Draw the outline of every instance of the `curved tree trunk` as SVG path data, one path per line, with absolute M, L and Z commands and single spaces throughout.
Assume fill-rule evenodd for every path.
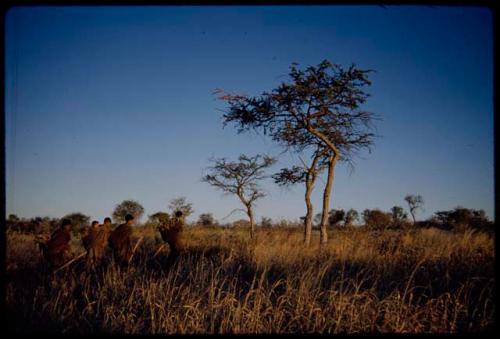
M 305 220 L 304 239 L 304 244 L 309 247 L 311 240 L 312 228 L 313 210 L 313 206 L 311 202 L 311 197 L 313 189 L 314 183 L 314 178 L 311 178 L 311 176 L 315 176 L 311 173 L 306 174 L 306 186 L 305 199 L 307 211 Z
M 304 237 L 304 243 L 306 246 L 310 245 L 312 233 L 313 215 L 313 206 L 311 201 L 311 197 L 315 182 L 316 178 L 317 170 L 317 166 L 319 161 L 326 151 L 326 148 L 322 151 L 316 153 L 314 157 L 311 165 L 308 169 L 306 175 L 306 186 L 305 199 L 307 211 L 306 212 L 305 226 Z
M 237 194 L 239 198 L 246 208 L 247 210 L 247 214 L 249 218 L 250 226 L 250 235 L 253 240 L 254 238 L 254 219 L 251 200 L 246 200 L 243 194 L 243 192 L 240 187 L 237 192 Z
M 320 235 L 320 244 L 325 245 L 328 241 L 328 235 L 327 230 L 329 214 L 330 206 L 330 202 L 331 190 L 333 185 L 334 177 L 334 170 L 336 162 L 336 156 L 332 154 L 329 158 L 328 169 L 328 175 L 326 184 L 324 189 L 323 196 L 323 205 L 321 226 Z

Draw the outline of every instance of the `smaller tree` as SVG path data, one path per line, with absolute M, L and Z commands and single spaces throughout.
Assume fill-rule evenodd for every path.
M 353 209 L 349 209 L 346 213 L 345 218 L 345 225 L 349 227 L 350 226 L 352 226 L 353 222 L 359 219 L 359 215 L 357 211 Z
M 344 210 L 342 209 L 339 210 L 333 209 L 329 211 L 329 220 L 328 218 L 329 225 L 334 227 L 339 225 L 339 223 L 345 220 L 345 216 L 346 214 Z
M 408 204 L 410 212 L 411 215 L 413 220 L 413 221 L 414 226 L 416 221 L 415 217 L 415 213 L 417 209 L 421 209 L 424 203 L 423 199 L 421 195 L 406 195 L 405 200 Z
M 192 203 L 188 203 L 185 197 L 179 197 L 181 198 L 176 198 L 171 200 L 169 204 L 169 208 L 173 214 L 177 211 L 181 211 L 186 218 L 192 214 L 194 213 L 194 211 L 192 207 Z
M 120 223 L 125 222 L 125 215 L 129 214 L 133 215 L 136 220 L 139 220 L 142 216 L 144 212 L 143 206 L 138 202 L 134 200 L 125 200 L 117 205 L 114 210 L 112 214 L 114 220 Z
M 212 226 L 216 223 L 212 213 L 204 213 L 199 215 L 198 223 L 204 226 Z
M 214 164 L 208 168 L 209 173 L 202 178 L 203 181 L 229 194 L 233 194 L 237 196 L 245 207 L 250 223 L 250 233 L 252 238 L 254 238 L 255 227 L 253 207 L 257 199 L 263 198 L 265 194 L 258 184 L 259 181 L 268 177 L 264 172 L 265 169 L 273 165 L 276 160 L 270 156 L 264 155 L 258 155 L 250 157 L 243 154 L 239 156 L 238 161 L 229 161 L 225 158 L 217 159 L 213 158 L 209 160 Z
M 407 214 L 401 206 L 394 206 L 391 208 L 392 218 L 392 223 L 393 227 L 397 228 L 401 228 L 407 220 L 408 218 Z

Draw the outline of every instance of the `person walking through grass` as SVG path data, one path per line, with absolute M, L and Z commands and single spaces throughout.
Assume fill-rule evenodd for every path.
M 172 264 L 179 256 L 182 250 L 183 246 L 181 240 L 181 233 L 183 229 L 185 221 L 184 220 L 184 216 L 182 211 L 176 211 L 173 218 L 164 223 L 160 224 L 159 230 L 163 240 L 170 245 L 170 253 L 168 259 L 168 264 Z
M 115 260 L 121 265 L 127 265 L 130 258 L 132 254 L 132 246 L 131 239 L 133 232 L 132 226 L 134 222 L 134 217 L 130 214 L 125 215 L 125 223 L 121 224 L 110 233 L 109 238 L 109 244 L 112 250 Z
M 86 258 L 87 264 L 92 265 L 99 265 L 101 262 L 104 256 L 108 242 L 108 237 L 110 232 L 110 228 L 111 220 L 107 217 L 103 225 L 99 225 L 98 221 L 93 221 L 91 228 L 87 236 L 82 239 L 83 244 L 87 252 Z M 108 224 L 106 221 L 109 219 Z
M 69 258 L 68 253 L 70 249 L 70 245 L 72 224 L 70 220 L 64 219 L 61 224 L 60 228 L 53 232 L 45 247 L 45 259 L 53 269 L 62 266 Z

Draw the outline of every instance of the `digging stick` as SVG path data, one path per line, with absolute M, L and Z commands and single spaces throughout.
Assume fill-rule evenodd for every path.
M 152 258 L 154 259 L 160 252 L 160 251 L 164 248 L 165 244 L 162 244 L 155 253 Z
M 129 265 L 131 261 L 139 244 L 143 239 L 144 237 L 143 235 L 137 242 L 133 249 L 132 253 L 128 261 Z
M 83 252 L 83 253 L 65 263 L 65 264 L 54 271 L 53 273 L 55 273 L 66 267 L 75 261 L 86 255 L 87 252 Z

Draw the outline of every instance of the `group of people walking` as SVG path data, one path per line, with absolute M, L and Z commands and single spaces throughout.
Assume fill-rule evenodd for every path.
M 105 218 L 102 225 L 97 221 L 93 221 L 87 233 L 81 240 L 86 252 L 84 253 L 87 263 L 93 266 L 100 265 L 103 259 L 109 251 L 116 262 L 122 265 L 128 265 L 133 255 L 135 249 L 132 243 L 134 216 L 128 213 L 125 217 L 125 222 L 112 229 L 112 223 L 109 217 Z M 53 232 L 48 240 L 44 240 L 37 239 L 44 258 L 52 269 L 56 269 L 61 267 L 70 261 L 70 249 L 71 233 L 73 225 L 69 219 L 62 220 L 61 227 Z M 176 259 L 180 253 L 182 248 L 180 237 L 184 224 L 183 212 L 177 211 L 172 218 L 162 221 L 158 228 L 162 238 L 170 247 L 169 261 Z

